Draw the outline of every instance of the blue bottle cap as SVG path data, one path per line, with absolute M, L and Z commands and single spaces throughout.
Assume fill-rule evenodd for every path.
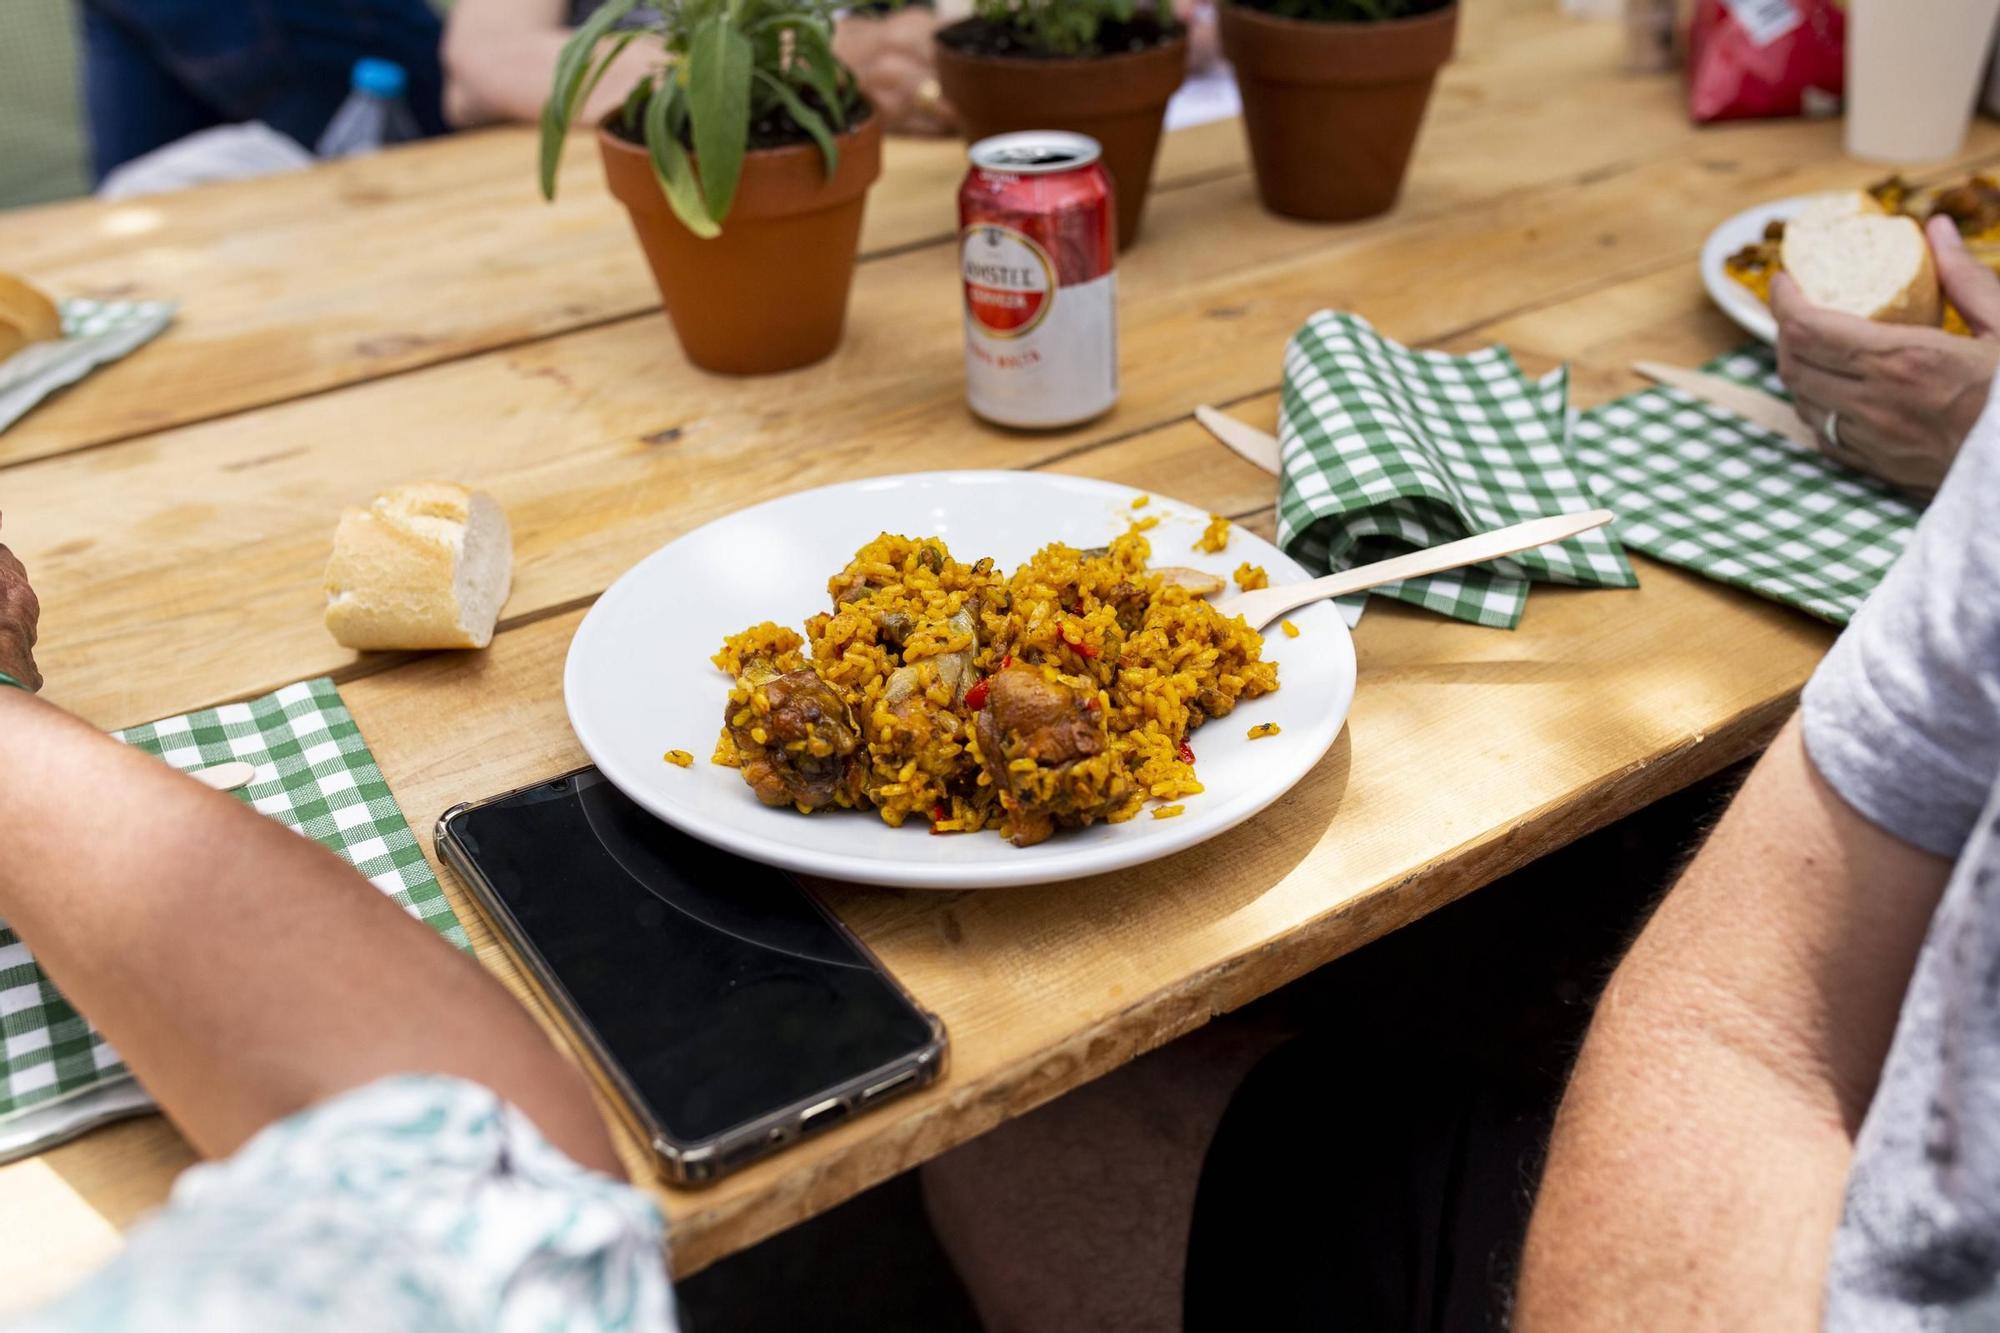
M 351 87 L 357 91 L 385 98 L 400 96 L 405 90 L 407 79 L 404 69 L 395 62 L 379 58 L 365 57 L 354 62 L 351 75 Z

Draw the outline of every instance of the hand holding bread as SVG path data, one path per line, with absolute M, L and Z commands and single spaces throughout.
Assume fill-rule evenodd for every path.
M 1792 227 L 1786 227 L 1786 269 L 1772 284 L 1772 309 L 1778 323 L 1779 374 L 1793 394 L 1795 407 L 1830 456 L 1922 499 L 1934 493 L 1984 406 L 2000 361 L 2000 278 L 1969 254 L 1952 220 L 1938 216 L 1925 229 L 1924 265 L 1897 242 L 1894 265 L 1868 275 L 1815 282 L 1811 289 L 1791 269 Z M 1974 336 L 1962 337 L 1928 324 L 1882 322 L 1862 314 L 1920 310 L 1921 273 L 1929 266 L 1940 295 L 1962 315 Z
M 361 651 L 486 647 L 491 641 L 499 612 L 511 588 L 511 535 L 506 516 L 490 496 L 453 483 L 425 482 L 393 487 L 364 508 L 347 510 L 340 520 L 325 577 L 327 628 L 342 645 Z

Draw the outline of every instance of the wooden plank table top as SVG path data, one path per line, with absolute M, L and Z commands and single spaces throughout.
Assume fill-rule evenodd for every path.
M 873 197 L 846 345 L 824 365 L 762 381 L 706 377 L 681 359 L 586 144 L 572 147 L 559 205 L 534 198 L 522 131 L 479 134 L 285 178 L 114 206 L 83 202 L 0 217 L 0 258 L 65 290 L 175 296 L 185 304 L 174 331 L 0 435 L 0 510 L 42 593 L 49 697 L 110 728 L 332 672 L 422 841 L 442 809 L 582 763 L 559 699 L 562 660 L 576 623 L 611 579 L 662 542 L 748 503 L 823 482 L 942 466 L 1022 467 L 1098 476 L 1178 497 L 1269 531 L 1273 482 L 1201 433 L 1188 414 L 1204 400 L 1272 424 L 1283 340 L 1314 308 L 1350 307 L 1403 340 L 1461 348 L 1504 339 L 1531 371 L 1568 360 L 1583 404 L 1637 387 L 1625 366 L 1635 354 L 1692 363 L 1741 341 L 1703 297 L 1692 260 L 1713 223 L 1759 200 L 1869 177 L 1841 156 L 1838 125 L 1797 122 L 1691 129 L 1674 80 L 1620 74 L 1616 26 L 1565 20 L 1544 0 L 1482 0 L 1467 7 L 1459 59 L 1443 76 L 1403 203 L 1389 218 L 1323 228 L 1273 218 L 1256 208 L 1234 124 L 1170 136 L 1143 243 L 1120 261 L 1123 400 L 1111 416 L 1074 431 L 1028 436 L 984 428 L 964 412 L 949 200 L 962 158 L 953 145 L 896 144 Z M 958 895 L 827 888 L 832 904 L 950 1029 L 953 1062 L 945 1080 L 702 1192 L 663 1190 L 676 1271 L 687 1274 L 1091 1079 L 1616 817 L 1755 751 L 1781 721 L 1832 632 L 1808 617 L 1641 559 L 1637 591 L 1536 590 L 1517 632 L 1489 631 L 1378 603 L 1356 633 L 1360 680 L 1347 732 L 1297 790 L 1245 827 L 1164 863 L 1074 884 Z M 319 573 L 339 508 L 421 474 L 490 488 L 511 512 L 517 584 L 493 648 L 478 654 L 352 656 L 320 628 Z M 97 1263 L 192 1158 L 170 1126 L 147 1117 L 0 1169 L 0 1298 L 25 1303 Z M 440 874 L 484 961 L 520 993 L 522 983 L 448 872 Z M 1979 126 L 1961 161 L 2000 159 L 2000 130 Z M 624 1142 L 635 1176 L 652 1183 L 637 1144 Z

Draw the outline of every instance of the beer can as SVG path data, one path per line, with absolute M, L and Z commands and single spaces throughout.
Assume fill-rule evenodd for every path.
M 1112 186 L 1095 139 L 1062 131 L 1025 131 L 981 139 L 968 150 L 971 164 L 959 195 L 960 247 L 969 407 L 983 419 L 1010 427 L 1047 428 L 1077 424 L 1109 410 L 1117 400 L 1115 225 Z

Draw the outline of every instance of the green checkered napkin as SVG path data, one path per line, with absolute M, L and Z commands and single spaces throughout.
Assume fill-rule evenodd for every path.
M 1617 513 L 1620 537 L 1636 550 L 1844 625 L 1901 553 L 1921 509 L 1886 486 L 1671 388 L 1650 388 L 1581 414 L 1572 429 L 1572 447 L 1603 504 Z M 1771 349 L 1753 343 L 1713 362 L 1706 370 L 1786 398 Z
M 1381 336 L 1364 320 L 1347 312 L 1314 314 L 1287 347 L 1280 422 L 1281 469 L 1278 536 L 1281 547 L 1312 569 L 1337 570 L 1546 515 L 1588 509 L 1598 505 L 1567 452 L 1568 376 L 1562 369 L 1539 381 L 1526 379 L 1503 347 L 1463 357 L 1408 349 Z M 1616 538 L 1603 528 L 1568 541 L 1479 566 L 1385 586 L 1374 591 L 1459 619 L 1509 629 L 1519 622 L 1530 581 L 1605 587 L 1634 587 L 1638 582 Z
M 60 302 L 64 336 L 58 340 L 32 344 L 0 361 L 0 432 L 7 428 L 47 395 L 80 379 L 99 366 L 122 358 L 164 330 L 174 317 L 176 303 L 156 301 L 106 301 L 73 297 Z
M 255 765 L 256 777 L 237 794 L 252 807 L 316 840 L 350 862 L 382 890 L 456 946 L 468 950 L 469 944 L 369 750 L 331 681 L 323 678 L 286 687 L 265 697 L 131 728 L 118 737 L 184 771 L 239 759 Z M 17 936 L 0 921 L 0 1129 L 17 1116 L 46 1113 L 53 1118 L 43 1143 L 65 1135 L 57 1102 L 81 1105 L 103 1086 L 129 1077 L 120 1057 L 55 990 Z

